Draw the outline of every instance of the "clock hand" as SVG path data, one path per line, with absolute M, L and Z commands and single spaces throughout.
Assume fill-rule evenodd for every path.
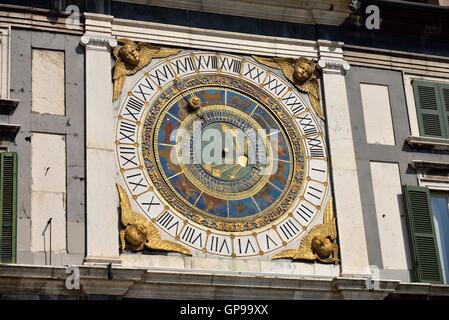
M 240 155 L 237 160 L 237 163 L 242 167 L 246 167 L 248 164 L 248 139 L 249 138 L 245 137 L 246 138 L 244 142 L 243 151 L 243 155 Z M 242 151 L 239 145 L 237 152 L 239 152 L 240 153 Z
M 235 175 L 243 168 L 240 165 L 236 164 L 234 169 L 231 173 L 230 176 L 231 178 L 235 178 Z

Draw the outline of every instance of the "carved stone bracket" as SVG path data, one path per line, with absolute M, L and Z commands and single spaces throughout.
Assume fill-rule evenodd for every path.
M 79 43 L 89 49 L 96 50 L 105 51 L 109 51 L 113 48 L 117 46 L 117 42 L 115 38 L 110 36 L 99 35 L 91 34 L 84 34 L 81 38 Z
M 350 68 L 350 66 L 348 62 L 343 59 L 323 58 L 321 58 L 318 62 L 318 66 L 323 72 L 328 73 L 337 73 L 342 74 L 344 75 Z

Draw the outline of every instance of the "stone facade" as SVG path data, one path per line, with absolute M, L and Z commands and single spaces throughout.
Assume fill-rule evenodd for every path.
M 345 37 L 336 35 L 361 15 L 350 11 L 347 1 L 310 2 L 310 6 L 300 7 L 293 1 L 283 1 L 275 6 L 268 1 L 239 3 L 239 13 L 230 5 L 236 2 L 228 0 L 218 5 L 203 6 L 203 1 L 186 1 L 152 2 L 152 12 L 142 16 L 138 11 L 146 6 L 145 1 L 111 1 L 109 7 L 99 0 L 95 9 L 85 7 L 79 24 L 73 25 L 69 14 L 49 12 L 45 7 L 32 14 L 25 9 L 3 5 L 9 14 L 0 13 L 0 94 L 0 151 L 18 152 L 18 166 L 16 264 L 0 264 L 0 295 L 45 295 L 76 298 L 96 296 L 123 298 L 178 299 L 382 299 L 397 295 L 448 296 L 449 286 L 413 283 L 413 264 L 402 192 L 402 185 L 420 186 L 427 185 L 430 189 L 449 190 L 449 180 L 430 178 L 422 163 L 439 163 L 441 170 L 448 167 L 447 139 L 436 141 L 420 137 L 412 84 L 413 79 L 429 79 L 449 83 L 449 53 L 437 33 L 433 54 L 423 55 L 420 50 L 388 43 L 380 33 L 377 45 L 364 43 L 365 30 L 360 31 L 358 42 L 345 42 Z M 119 203 L 115 185 L 118 178 L 114 137 L 118 105 L 112 103 L 112 52 L 120 38 L 177 48 L 228 52 L 233 54 L 287 57 L 307 57 L 316 61 L 320 69 L 320 85 L 331 171 L 331 184 L 338 230 L 339 264 L 306 263 L 286 260 L 234 259 L 155 252 L 133 253 L 119 250 Z M 81 289 L 70 291 L 65 286 L 67 265 L 74 265 L 80 272 Z M 439 149 L 428 152 L 416 146 L 425 143 Z M 186 8 L 198 19 L 186 19 Z M 136 76 L 126 78 L 126 84 L 136 81 Z M 24 279 L 30 281 L 27 286 L 16 285 Z M 205 27 L 207 21 L 214 20 L 213 26 Z M 108 281 L 108 270 L 115 275 Z

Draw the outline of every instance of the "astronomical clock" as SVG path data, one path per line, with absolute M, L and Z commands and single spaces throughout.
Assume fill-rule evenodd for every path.
M 120 172 L 117 184 L 120 201 L 121 230 L 119 235 L 122 250 L 152 250 L 177 252 L 188 255 L 203 256 L 207 255 L 238 259 L 243 258 L 273 259 L 284 258 L 329 263 L 338 261 L 337 235 L 330 191 L 328 157 L 323 127 L 324 119 L 320 103 L 318 71 L 314 62 L 305 58 L 287 58 L 244 56 L 225 53 L 164 48 L 120 38 L 118 47 L 114 51 L 114 101 L 117 111 L 115 138 L 117 163 Z

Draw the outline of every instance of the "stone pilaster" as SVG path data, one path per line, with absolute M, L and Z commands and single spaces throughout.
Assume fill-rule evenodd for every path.
M 324 103 L 326 110 L 326 121 L 328 129 L 328 133 L 332 180 L 336 211 L 342 270 L 342 276 L 366 276 L 370 275 L 367 247 L 363 219 L 354 148 L 345 78 L 345 74 L 350 68 L 349 64 L 343 59 L 342 44 L 328 41 L 318 40 L 319 60 L 318 64 L 323 74 Z
M 116 167 L 115 160 L 114 129 L 115 118 L 112 104 L 111 51 L 117 44 L 115 38 L 111 36 L 111 28 L 112 16 L 92 14 L 86 14 L 86 32 L 81 38 L 80 43 L 85 47 L 86 53 L 86 163 L 86 216 L 87 238 L 87 256 L 84 263 L 110 263 L 119 264 L 118 222 L 117 199 L 115 184 Z

